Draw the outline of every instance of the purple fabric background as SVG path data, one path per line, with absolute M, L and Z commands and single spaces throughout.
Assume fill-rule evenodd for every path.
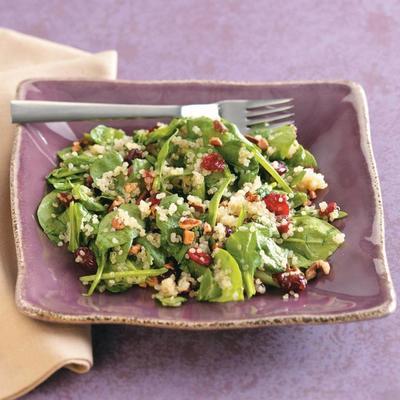
M 0 10 L 0 25 L 88 50 L 97 51 L 115 48 L 119 53 L 119 77 L 126 79 L 181 79 L 268 80 L 321 79 L 345 78 L 361 82 L 368 94 L 374 148 L 381 180 L 385 210 L 388 258 L 395 283 L 400 293 L 399 245 L 400 222 L 399 213 L 400 189 L 397 163 L 400 146 L 398 132 L 400 89 L 400 58 L 398 54 L 400 35 L 400 3 L 395 0 L 384 1 L 288 1 L 278 6 L 276 1 L 152 1 L 89 1 L 73 0 L 67 1 L 15 0 L 6 7 L 3 0 Z M 252 331 L 195 333 L 142 329 L 118 326 L 98 326 L 93 329 L 95 366 L 89 374 L 78 376 L 65 370 L 58 372 L 26 398 L 33 399 L 105 398 L 134 399 L 253 399 L 272 397 L 276 399 L 400 399 L 400 316 L 398 312 L 386 319 L 343 325 L 272 328 Z

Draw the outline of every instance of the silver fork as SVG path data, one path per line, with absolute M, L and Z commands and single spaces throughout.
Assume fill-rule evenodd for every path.
M 85 103 L 46 101 L 22 100 L 11 100 L 11 114 L 13 123 L 42 122 L 69 121 L 101 119 L 116 119 L 180 117 L 193 117 L 206 116 L 214 119 L 220 117 L 225 118 L 236 125 L 242 134 L 255 125 L 265 123 L 272 127 L 294 123 L 293 102 L 289 97 L 282 99 L 260 100 L 226 100 L 215 103 L 183 105 L 143 105 L 121 104 Z

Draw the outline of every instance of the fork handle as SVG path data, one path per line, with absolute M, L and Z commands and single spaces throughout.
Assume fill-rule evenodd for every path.
M 11 114 L 13 123 L 42 122 L 71 121 L 102 119 L 111 119 L 156 118 L 181 116 L 181 106 L 175 105 L 144 105 L 122 104 L 86 103 L 65 102 L 51 101 L 17 100 L 11 101 Z

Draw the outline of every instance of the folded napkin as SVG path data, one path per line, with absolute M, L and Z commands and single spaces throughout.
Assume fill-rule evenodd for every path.
M 17 397 L 31 390 L 61 367 L 66 367 L 75 372 L 82 373 L 86 372 L 92 367 L 92 353 L 90 327 L 59 325 L 36 321 L 24 316 L 17 311 L 14 301 L 14 292 L 17 270 L 10 213 L 9 194 L 9 171 L 10 155 L 14 134 L 14 128 L 10 121 L 9 102 L 15 95 L 17 86 L 22 80 L 30 78 L 69 78 L 114 79 L 116 74 L 117 55 L 113 50 L 93 55 L 86 52 L 7 30 L 0 29 L 0 188 L 0 219 L 2 227 L 0 233 L 0 399 L 9 399 Z

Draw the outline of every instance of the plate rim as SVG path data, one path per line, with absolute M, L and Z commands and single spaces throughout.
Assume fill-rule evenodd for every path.
M 19 162 L 19 154 L 22 132 L 22 126 L 18 123 L 11 155 L 10 168 L 10 194 L 12 221 L 16 249 L 18 273 L 15 294 L 15 299 L 18 310 L 29 317 L 50 322 L 77 324 L 124 324 L 149 327 L 190 330 L 206 330 L 252 328 L 281 325 L 315 324 L 327 324 L 360 321 L 387 316 L 396 310 L 396 296 L 387 260 L 385 241 L 384 218 L 382 199 L 379 179 L 372 146 L 367 99 L 364 89 L 360 84 L 349 80 L 309 80 L 287 81 L 235 81 L 213 80 L 104 80 L 71 78 L 65 79 L 54 79 L 39 78 L 23 80 L 18 86 L 15 98 L 21 98 L 24 88 L 30 84 L 41 82 L 81 82 L 131 84 L 147 84 L 151 85 L 176 84 L 180 85 L 189 84 L 203 84 L 243 86 L 263 85 L 267 86 L 320 84 L 327 85 L 342 85 L 348 87 L 354 96 L 355 109 L 359 125 L 360 145 L 364 150 L 364 154 L 372 184 L 376 217 L 378 225 L 377 236 L 382 253 L 383 268 L 378 275 L 380 288 L 382 289 L 384 299 L 380 305 L 361 310 L 337 313 L 330 313 L 270 316 L 239 320 L 192 321 L 170 320 L 159 318 L 140 318 L 125 316 L 112 315 L 107 316 L 93 314 L 71 314 L 52 311 L 38 307 L 25 299 L 23 294 L 26 268 L 23 251 L 21 221 L 19 213 L 19 200 L 17 195 Z

